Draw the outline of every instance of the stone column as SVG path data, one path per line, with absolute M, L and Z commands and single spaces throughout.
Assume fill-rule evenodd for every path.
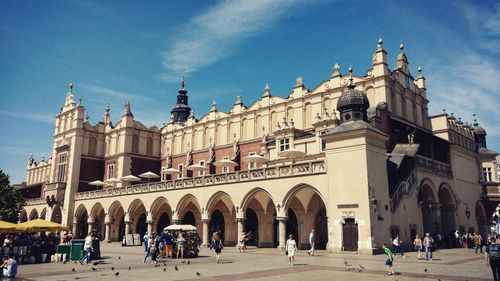
M 106 223 L 105 221 L 105 234 L 104 241 L 110 243 L 111 241 L 110 232 L 111 234 L 111 222 L 107 221 Z
M 125 221 L 125 235 L 128 234 L 132 233 L 131 232 L 131 227 L 132 221 Z
M 174 225 L 178 225 L 180 222 L 180 220 L 178 219 L 172 219 L 172 224 Z
M 280 250 L 284 250 L 286 246 L 286 224 L 287 218 L 285 217 L 277 217 L 276 219 L 278 220 L 279 224 L 279 242 L 278 249 Z
M 239 242 L 241 233 L 245 230 L 244 229 L 245 218 L 237 218 L 237 242 Z
M 152 221 L 147 221 L 148 226 L 147 229 L 148 235 L 152 235 L 153 231 L 154 221 L 150 220 Z
M 73 235 L 76 235 L 77 232 L 78 222 L 75 218 L 73 221 L 72 230 Z
M 203 230 L 202 243 L 202 247 L 209 247 L 211 242 L 209 236 L 209 227 L 210 219 L 204 219 L 202 220 L 203 226 Z

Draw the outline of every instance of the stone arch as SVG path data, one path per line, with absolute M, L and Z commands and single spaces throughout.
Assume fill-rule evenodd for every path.
M 40 213 L 40 217 L 38 218 L 42 219 L 46 219 L 46 208 L 43 208 L 41 212 Z
M 30 220 L 38 219 L 39 218 L 38 211 L 35 209 L 34 209 L 30 212 L 29 219 Z
M 154 202 L 151 204 L 150 211 L 153 220 L 154 220 L 156 228 L 156 232 L 159 233 L 167 226 L 171 224 L 172 209 L 168 201 L 165 197 L 161 196 L 156 198 Z
M 95 237 L 96 237 L 100 239 L 104 239 L 105 227 L 105 221 L 106 215 L 105 210 L 102 205 L 102 204 L 98 202 L 98 203 L 94 204 L 90 212 L 89 217 L 89 223 L 90 231 L 94 233 Z
M 277 124 L 278 120 L 277 113 L 274 109 L 272 112 L 271 110 L 269 121 L 270 122 L 269 126 L 270 130 L 269 131 L 271 134 L 275 132 L 277 128 Z
M 272 197 L 268 192 L 261 188 L 254 188 L 245 195 L 242 201 L 239 213 L 245 216 L 244 231 L 251 232 L 249 245 L 255 245 L 261 247 L 272 247 L 277 246 L 278 237 L 277 236 L 277 228 L 278 224 L 276 218 L 276 206 Z
M 131 228 L 132 233 L 136 233 L 140 234 L 140 237 L 143 237 L 147 232 L 147 217 L 145 205 L 141 199 L 136 199 L 129 205 L 128 210 L 128 212 L 129 218 L 132 223 Z
M 19 215 L 19 220 L 22 224 L 22 222 L 26 222 L 28 220 L 27 211 L 24 209 L 23 208 Z
M 84 238 L 89 233 L 88 222 L 88 213 L 86 208 L 84 204 L 80 204 L 77 208 L 75 212 L 74 219 L 74 223 L 77 223 L 76 224 L 73 228 L 75 238 Z
M 451 235 L 455 232 L 456 228 L 455 216 L 456 212 L 456 205 L 455 196 L 452 189 L 451 189 L 450 185 L 444 182 L 440 186 L 438 192 L 441 216 L 441 226 L 442 234 L 446 236 L 447 235 Z
M 52 222 L 54 222 L 60 224 L 62 220 L 62 213 L 61 206 L 58 204 L 57 204 L 53 206 L 52 209 L 50 220 Z
M 475 208 L 475 214 L 478 226 L 478 230 L 481 235 L 482 235 L 483 239 L 486 239 L 488 232 L 488 221 L 484 205 L 481 201 L 477 201 Z
M 438 212 L 438 200 L 439 196 L 437 192 L 436 188 L 434 184 L 430 179 L 427 178 L 422 180 L 419 188 L 419 192 L 417 197 L 418 203 L 421 209 L 423 233 L 427 233 L 427 232 L 435 234 L 439 232 L 440 225 L 437 212 Z
M 235 245 L 237 241 L 237 228 L 235 223 L 236 219 L 236 214 L 235 209 L 232 198 L 224 191 L 219 191 L 214 193 L 207 202 L 205 210 L 210 218 L 209 229 L 209 235 L 216 231 L 220 233 L 221 237 L 226 245 Z
M 326 112 L 329 114 L 330 114 L 333 107 L 332 104 L 330 97 L 327 96 L 323 98 L 322 101 L 321 106 L 322 104 L 322 111 L 320 115 L 324 115 L 322 114 Z
M 110 239 L 113 241 L 122 241 L 123 237 L 125 234 L 125 210 L 120 202 L 121 201 L 114 201 L 110 206 L 108 210 L 108 216 L 111 222 Z
M 311 185 L 300 183 L 291 188 L 285 196 L 283 200 L 283 207 L 288 217 L 287 226 L 287 234 L 294 234 L 296 240 L 300 248 L 309 248 L 309 234 L 313 228 L 315 231 L 315 245 L 317 249 L 325 249 L 328 242 L 327 219 L 327 207 L 324 199 L 321 193 Z M 292 210 L 296 218 L 296 222 L 293 222 L 290 217 L 290 210 Z
M 94 204 L 90 212 L 90 217 L 92 218 L 96 218 L 94 217 L 98 216 L 102 209 L 103 212 L 104 210 L 104 209 L 101 203 L 97 202 L 99 203 Z
M 176 209 L 178 219 L 182 222 L 185 218 L 183 217 L 187 215 L 191 216 L 188 214 L 191 213 L 194 218 L 195 222 L 195 226 L 199 229 L 201 229 L 202 224 L 201 223 L 201 216 L 204 211 L 204 208 L 202 209 L 199 204 L 197 198 L 193 195 L 189 193 L 188 193 L 181 198 L 178 203 Z

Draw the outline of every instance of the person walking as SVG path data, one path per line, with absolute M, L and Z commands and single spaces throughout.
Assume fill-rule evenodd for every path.
M 384 244 L 382 246 L 387 257 L 385 263 L 388 273 L 388 275 L 394 275 L 393 264 L 394 255 L 384 242 Z
M 167 231 L 165 238 L 166 253 L 167 257 L 174 258 L 173 253 L 173 248 L 174 244 L 173 241 L 174 239 L 170 231 Z
M 425 253 L 426 260 L 431 261 L 432 261 L 433 256 L 433 252 L 432 254 L 434 240 L 433 239 L 428 232 L 426 235 L 424 239 Z
M 488 257 L 487 261 L 491 267 L 494 280 L 495 281 L 500 281 L 500 245 L 496 243 L 496 238 L 491 236 L 490 240 L 490 244 L 487 250 L 487 257 Z
M 92 232 L 89 232 L 87 236 L 84 241 L 84 248 L 85 254 L 81 260 L 80 261 L 81 265 L 85 259 L 87 264 L 90 263 L 91 259 L 92 245 Z
M 246 244 L 245 244 L 248 239 L 249 234 L 250 236 L 250 232 L 248 233 L 246 233 L 243 231 L 240 236 L 240 238 L 238 242 L 238 249 L 240 253 L 244 252 L 246 248 Z
M 148 250 L 149 245 L 148 244 L 149 237 L 148 233 L 145 233 L 143 237 L 144 245 L 144 249 L 146 253 Z
M 214 239 L 212 243 L 211 248 L 213 248 L 216 254 L 216 263 L 220 263 L 220 257 L 223 246 L 224 247 L 221 240 L 219 235 L 218 234 L 213 236 Z
M 476 255 L 478 252 L 478 248 L 480 251 L 480 253 L 483 253 L 482 244 L 483 240 L 481 235 L 478 233 L 477 232 L 474 236 L 475 251 Z
M 9 279 L 10 281 L 10 278 L 15 278 L 17 274 L 18 262 L 14 254 L 10 254 L 7 258 L 7 256 L 4 257 L 4 261 L 2 266 L 3 270 L 3 277 L 5 277 Z M 7 279 L 2 279 L 5 280 Z
M 297 249 L 297 244 L 295 240 L 293 239 L 293 235 L 291 234 L 290 233 L 289 238 L 286 242 L 286 253 L 288 257 L 290 267 L 294 265 L 294 260 L 295 252 Z
M 146 250 L 146 254 L 143 260 L 144 263 L 146 263 L 148 257 L 151 257 L 151 247 L 152 243 L 154 245 L 152 236 L 149 236 L 148 234 L 147 238 L 146 238 L 143 240 L 148 242 L 145 242 Z
M 418 234 L 417 234 L 413 242 L 414 247 L 416 252 L 417 252 L 417 260 L 420 260 L 421 258 L 422 241 L 419 236 Z
M 395 235 L 397 236 L 393 239 L 392 243 L 394 247 L 394 249 L 393 253 L 396 254 L 397 252 L 401 253 L 401 255 L 404 259 L 405 257 L 403 251 L 401 247 L 401 242 L 402 242 L 399 237 L 399 235 Z
M 308 251 L 308 255 L 314 256 L 315 244 L 315 238 L 314 229 L 312 229 L 309 235 L 309 242 L 311 246 L 310 250 Z

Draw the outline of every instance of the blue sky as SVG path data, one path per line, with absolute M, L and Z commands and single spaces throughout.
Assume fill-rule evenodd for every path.
M 390 68 L 394 68 L 400 40 L 404 42 L 412 71 L 421 63 L 426 78 L 431 114 L 441 113 L 443 108 L 471 123 L 473 111 L 478 113 L 478 121 L 488 131 L 488 146 L 500 152 L 500 131 L 498 127 L 500 94 L 500 3 L 493 1 L 481 1 L 479 5 L 472 1 L 262 1 L 256 0 L 234 1 L 46 1 L 0 1 L 0 140 L 0 168 L 10 174 L 12 183 L 24 181 L 28 156 L 32 151 L 37 159 L 50 155 L 55 116 L 63 102 L 71 79 L 75 84 L 74 94 L 81 97 L 93 123 L 101 118 L 105 104 L 110 102 L 112 119 L 116 122 L 121 115 L 125 101 L 130 100 L 135 118 L 147 125 L 169 121 L 169 112 L 175 101 L 180 77 L 185 68 L 191 105 L 197 118 L 209 110 L 211 101 L 216 100 L 220 110 L 228 110 L 238 94 L 242 96 L 244 103 L 248 105 L 261 96 L 265 83 L 270 82 L 273 95 L 286 96 L 293 86 L 297 76 L 302 74 L 306 86 L 311 89 L 330 75 L 332 66 L 338 61 L 344 74 L 351 63 L 355 74 L 363 75 L 370 66 L 379 34 L 383 37 L 389 60 Z

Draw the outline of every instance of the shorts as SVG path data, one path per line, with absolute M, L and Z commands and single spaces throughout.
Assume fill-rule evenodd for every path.
M 421 247 L 419 246 L 415 246 L 415 251 L 419 253 L 421 252 Z
M 295 249 L 291 250 L 288 250 L 288 257 L 294 257 L 295 253 Z
M 388 266 L 392 266 L 393 264 L 393 260 L 391 259 L 386 259 L 385 265 Z
M 220 248 L 215 248 L 215 252 L 218 254 L 220 254 L 222 249 Z

